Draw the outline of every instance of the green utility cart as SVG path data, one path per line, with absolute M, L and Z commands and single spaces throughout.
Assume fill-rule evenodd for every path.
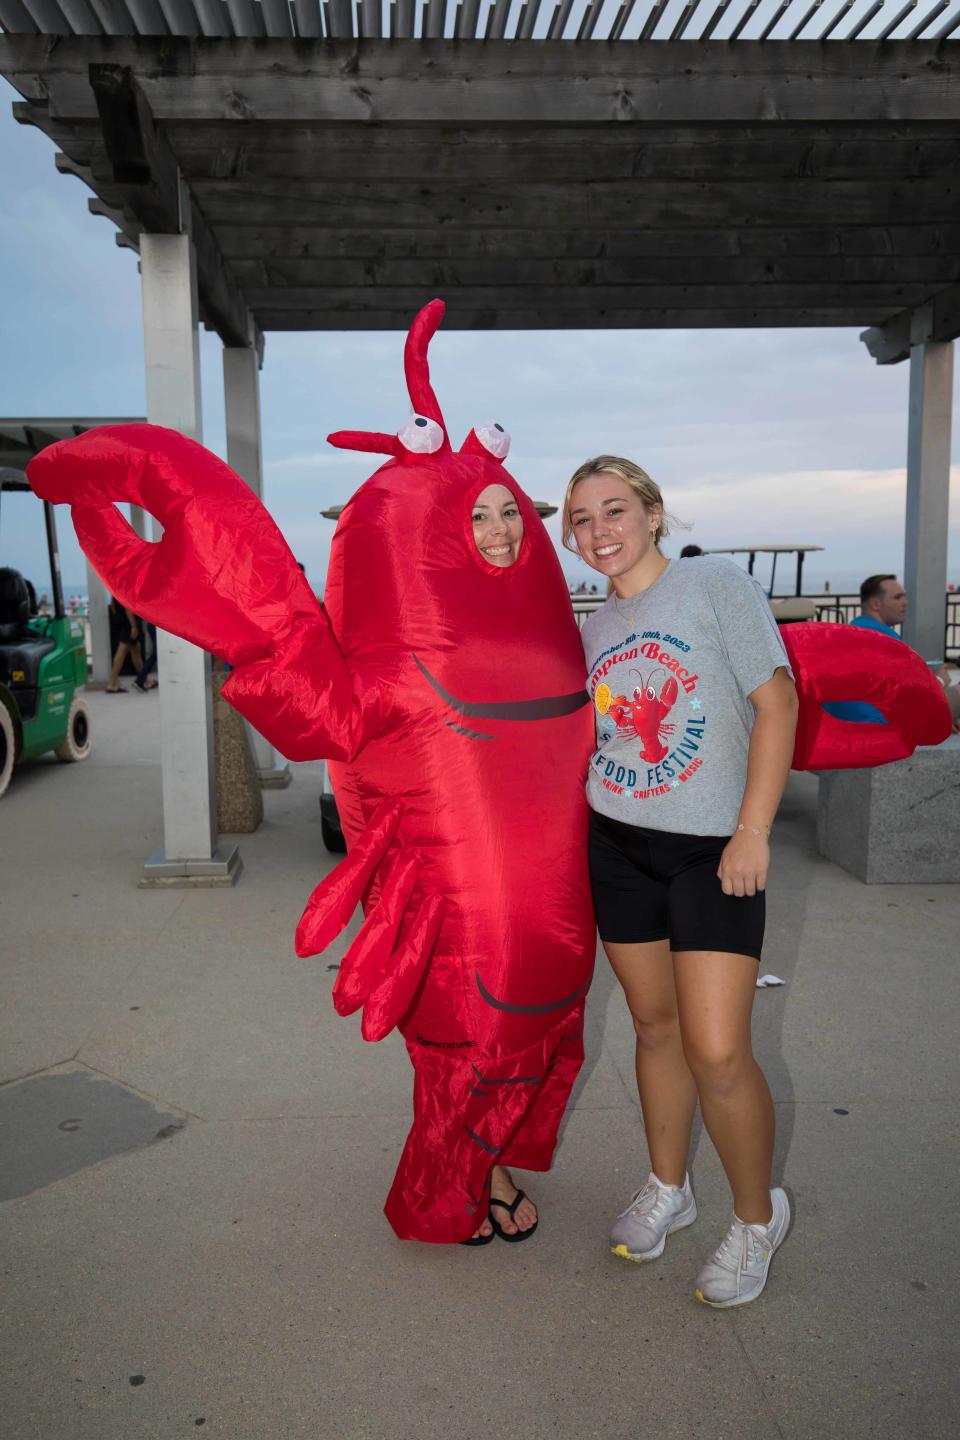
M 44 503 L 52 615 L 39 615 L 31 585 L 16 568 L 0 566 L 0 797 L 5 793 L 16 765 L 22 760 L 52 751 L 61 761 L 74 762 L 88 758 L 91 746 L 90 712 L 82 691 L 88 679 L 83 619 L 65 615 L 53 507 Z M 6 493 L 31 490 L 23 472 L 0 467 L 0 527 L 3 521 L 2 503 Z M 38 516 L 41 502 L 35 500 Z

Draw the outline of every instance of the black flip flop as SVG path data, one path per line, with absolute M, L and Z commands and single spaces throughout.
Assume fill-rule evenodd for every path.
M 514 1233 L 507 1233 L 490 1212 L 489 1217 L 495 1233 L 499 1238 L 509 1243 L 518 1243 L 529 1239 L 535 1232 L 538 1226 L 538 1218 L 528 1230 L 517 1229 Z M 520 1203 L 526 1197 L 524 1190 L 519 1190 L 511 1204 L 492 1197 L 489 1202 L 490 1207 L 498 1206 L 506 1211 L 510 1219 L 515 1222 L 515 1212 Z
M 484 1246 L 492 1243 L 495 1237 L 495 1232 L 493 1229 L 490 1234 L 486 1236 L 478 1235 L 464 1240 L 458 1243 L 463 1246 L 472 1247 Z M 496 1223 L 491 1220 L 492 1224 Z

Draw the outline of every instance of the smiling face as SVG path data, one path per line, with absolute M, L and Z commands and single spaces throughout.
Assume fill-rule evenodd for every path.
M 655 548 L 654 537 L 660 518 L 659 508 L 648 508 L 628 484 L 617 476 L 606 473 L 593 473 L 576 483 L 570 498 L 569 520 L 577 549 L 586 563 L 609 578 L 629 582 L 645 565 Z
M 512 566 L 518 558 L 524 532 L 523 521 L 516 499 L 503 484 L 490 484 L 480 492 L 473 506 L 472 519 L 474 541 L 480 553 L 489 563 L 501 568 Z

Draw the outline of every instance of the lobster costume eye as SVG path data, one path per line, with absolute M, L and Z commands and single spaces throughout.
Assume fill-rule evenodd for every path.
M 442 448 L 445 438 L 443 427 L 434 420 L 419 414 L 413 414 L 398 432 L 398 439 L 405 450 L 417 454 L 434 454 Z
M 504 460 L 509 453 L 510 445 L 510 436 L 502 425 L 493 421 L 485 421 L 474 426 L 474 433 L 482 446 L 490 455 L 499 460 Z

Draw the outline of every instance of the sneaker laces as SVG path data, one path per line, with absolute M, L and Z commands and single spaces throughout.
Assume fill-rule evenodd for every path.
M 639 1218 L 652 1218 L 669 1203 L 669 1191 L 653 1179 L 649 1179 L 635 1194 L 623 1215 L 632 1214 Z
M 738 1274 L 749 1269 L 752 1263 L 763 1258 L 758 1248 L 762 1244 L 766 1249 L 770 1249 L 770 1241 L 766 1226 L 752 1225 L 735 1218 L 727 1234 L 713 1257 L 713 1263 L 733 1274 Z

